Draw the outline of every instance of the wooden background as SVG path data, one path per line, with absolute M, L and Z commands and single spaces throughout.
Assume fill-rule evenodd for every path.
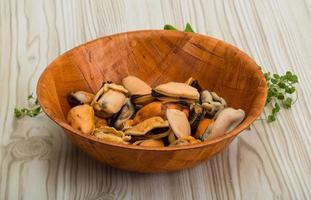
M 311 0 L 305 0 L 153 0 L 0 0 L 0 180 L 0 199 L 145 199 L 311 199 L 311 84 Z M 262 120 L 255 121 L 250 131 L 243 132 L 224 152 L 194 168 L 178 172 L 163 174 L 140 174 L 124 172 L 101 164 L 91 159 L 72 146 L 61 129 L 52 123 L 46 116 L 42 115 L 36 118 L 14 119 L 13 110 L 15 106 L 27 106 L 26 96 L 35 90 L 37 79 L 47 64 L 60 54 L 77 45 L 100 36 L 137 29 L 161 29 L 165 23 L 174 24 L 178 27 L 182 27 L 189 21 L 198 32 L 208 34 L 224 40 L 237 46 L 249 54 L 266 70 L 282 73 L 289 69 L 298 74 L 300 81 L 298 90 L 299 99 L 292 109 L 282 111 L 274 124 L 268 124 Z

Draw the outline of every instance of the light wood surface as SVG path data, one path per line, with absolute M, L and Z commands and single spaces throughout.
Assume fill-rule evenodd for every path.
M 102 0 L 92 1 L 29 0 L 25 1 L 9 0 L 0 0 L 0 89 L 2 93 L 0 99 L 0 199 L 192 199 L 311 199 L 311 122 L 311 89 L 310 85 L 311 75 L 311 36 L 311 0 L 259 0 L 247 1 L 243 0 L 143 1 L 106 1 Z M 261 120 L 255 121 L 250 131 L 246 131 L 233 141 L 227 150 L 212 159 L 196 167 L 178 172 L 148 175 L 125 172 L 105 166 L 83 154 L 69 142 L 63 131 L 44 115 L 32 119 L 14 120 L 13 111 L 15 106 L 25 106 L 27 95 L 35 90 L 37 79 L 47 64 L 59 55 L 72 47 L 103 35 L 131 30 L 152 28 L 159 29 L 167 22 L 182 27 L 187 21 L 191 22 L 196 31 L 222 39 L 239 47 L 250 55 L 266 70 L 277 72 L 284 72 L 289 68 L 299 75 L 300 81 L 298 90 L 299 99 L 292 109 L 281 112 L 276 123 L 269 124 Z

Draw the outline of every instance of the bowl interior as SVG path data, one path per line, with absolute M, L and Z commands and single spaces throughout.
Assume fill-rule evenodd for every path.
M 246 120 L 231 134 L 236 134 L 248 126 L 262 111 L 266 96 L 266 84 L 263 74 L 255 62 L 248 56 L 236 48 L 222 41 L 210 37 L 192 33 L 187 33 L 176 31 L 165 31 L 152 30 L 148 31 L 138 31 L 118 34 L 97 39 L 77 47 L 61 55 L 49 65 L 40 78 L 37 89 L 37 93 L 40 104 L 49 117 L 65 128 L 70 129 L 65 120 L 66 115 L 70 108 L 66 98 L 70 91 L 83 90 L 95 93 L 101 86 L 104 81 L 111 81 L 119 83 L 121 79 L 128 75 L 134 75 L 140 78 L 152 86 L 169 81 L 184 82 L 191 76 L 198 80 L 202 87 L 215 92 L 226 99 L 229 106 L 246 110 Z

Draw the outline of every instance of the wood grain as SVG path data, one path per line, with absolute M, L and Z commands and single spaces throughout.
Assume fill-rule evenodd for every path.
M 310 199 L 311 193 L 311 140 L 310 129 L 311 92 L 309 81 L 311 77 L 310 39 L 311 25 L 311 4 L 309 0 L 281 0 L 277 1 L 263 0 L 245 1 L 241 0 L 161 1 L 123 1 L 115 0 L 95 1 L 27 0 L 23 1 L 11 0 L 0 0 L 0 90 L 4 92 L 0 99 L 0 164 L 1 168 L 0 179 L 0 199 L 179 199 Z M 181 28 L 188 20 L 198 32 L 222 39 L 237 46 L 248 53 L 266 70 L 277 72 L 284 72 L 289 68 L 299 75 L 300 81 L 298 90 L 299 100 L 291 110 L 281 112 L 278 121 L 273 124 L 268 124 L 264 121 L 256 121 L 250 131 L 246 131 L 233 141 L 227 150 L 213 159 L 194 168 L 174 173 L 155 175 L 142 175 L 120 171 L 100 164 L 74 148 L 64 135 L 61 129 L 57 127 L 45 116 L 34 119 L 15 120 L 12 112 L 15 106 L 24 106 L 27 95 L 35 90 L 37 80 L 46 65 L 56 57 L 67 50 L 86 41 L 108 34 L 130 30 L 152 28 L 160 29 L 166 23 L 172 23 Z

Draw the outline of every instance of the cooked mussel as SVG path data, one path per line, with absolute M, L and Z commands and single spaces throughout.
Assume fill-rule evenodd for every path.
M 198 81 L 192 77 L 191 77 L 184 83 L 191 86 L 197 89 L 199 93 L 200 92 L 202 91 L 202 90 L 201 86 L 200 86 Z
M 190 124 L 185 113 L 179 110 L 175 109 L 167 109 L 166 114 L 169 124 L 172 130 L 177 138 L 181 138 L 182 137 L 191 135 L 191 129 Z
M 131 97 L 131 101 L 136 105 L 138 106 L 142 106 L 152 102 L 154 99 L 151 94 L 152 89 L 150 86 L 140 79 L 134 76 L 126 76 L 122 81 L 123 86 L 128 90 Z
M 170 109 L 175 109 L 183 111 L 186 115 L 188 118 L 189 112 L 189 111 L 187 107 L 181 104 L 175 103 L 163 103 L 159 101 L 155 101 L 151 103 L 146 105 L 139 110 L 136 114 L 132 121 L 128 121 L 127 124 L 130 125 L 135 125 L 139 123 L 144 120 L 145 120 L 149 118 L 158 116 L 164 118 L 162 119 L 166 119 L 166 110 L 172 108 Z
M 93 100 L 91 105 L 92 105 L 95 111 L 95 114 L 100 117 L 107 118 L 111 117 L 114 114 L 120 111 L 120 110 L 126 102 L 127 101 L 126 96 L 128 92 L 123 86 L 112 83 L 105 83 L 103 87 L 98 91 Z
M 207 137 L 208 133 L 207 131 L 209 126 L 214 122 L 213 120 L 208 118 L 204 118 L 204 119 L 200 121 L 194 136 L 195 138 L 203 140 Z
M 106 119 L 95 116 L 94 121 L 95 119 L 95 128 L 100 128 L 104 127 L 108 125 L 108 123 Z
M 195 144 L 201 143 L 201 140 L 195 139 L 194 137 L 190 136 L 184 136 L 180 138 L 179 138 L 170 144 L 169 146 L 182 146 L 186 145 Z
M 202 106 L 200 104 L 196 103 L 194 105 L 193 103 L 190 107 L 189 122 L 191 126 L 191 132 L 194 133 L 195 133 L 200 122 L 205 116 L 206 112 Z
M 97 128 L 95 129 L 93 133 L 95 137 L 96 137 L 103 140 L 112 142 L 123 143 L 128 144 L 128 142 L 131 138 L 131 136 L 126 136 L 124 133 L 124 132 L 116 130 L 115 128 L 107 126 L 99 128 Z
M 67 115 L 67 121 L 73 128 L 78 130 L 85 134 L 90 134 L 93 132 L 94 128 L 94 112 L 92 107 L 86 104 L 77 106 L 71 108 Z
M 128 98 L 126 102 L 126 103 L 122 108 L 116 115 L 116 116 L 112 118 L 112 124 L 116 129 L 121 130 L 124 128 L 124 122 L 128 120 L 133 116 L 135 112 L 135 108 L 134 106 Z
M 218 96 L 215 92 L 210 92 L 207 90 L 203 90 L 205 91 L 201 92 L 201 97 L 202 107 L 206 110 L 207 114 L 211 117 L 214 117 L 216 113 L 220 111 L 226 107 L 227 105 L 226 101 L 222 98 Z
M 162 140 L 152 139 L 149 139 L 145 140 L 140 140 L 133 143 L 133 145 L 135 145 L 147 147 L 164 147 L 164 144 Z
M 163 120 L 163 118 L 159 117 L 153 117 L 148 119 L 147 119 L 132 127 L 126 130 L 125 129 L 125 134 L 128 135 L 138 136 L 147 134 L 150 131 L 154 129 L 161 128 L 169 127 L 168 121 Z
M 159 100 L 166 103 L 171 102 L 183 102 L 187 104 L 189 104 L 193 103 L 198 100 L 199 100 L 200 95 L 197 89 L 191 86 L 184 83 L 172 82 L 168 82 L 170 83 L 161 84 L 154 88 L 152 92 L 152 96 L 153 96 Z
M 210 140 L 225 134 L 229 132 L 239 125 L 243 120 L 245 116 L 245 112 L 241 109 L 236 109 L 228 107 L 228 108 L 223 109 L 218 115 L 214 123 L 210 124 L 204 134 L 203 139 L 206 140 Z
M 93 101 L 94 95 L 94 94 L 83 91 L 78 91 L 74 92 L 71 92 L 67 97 L 68 103 L 73 107 L 79 105 L 85 104 L 89 104 Z

